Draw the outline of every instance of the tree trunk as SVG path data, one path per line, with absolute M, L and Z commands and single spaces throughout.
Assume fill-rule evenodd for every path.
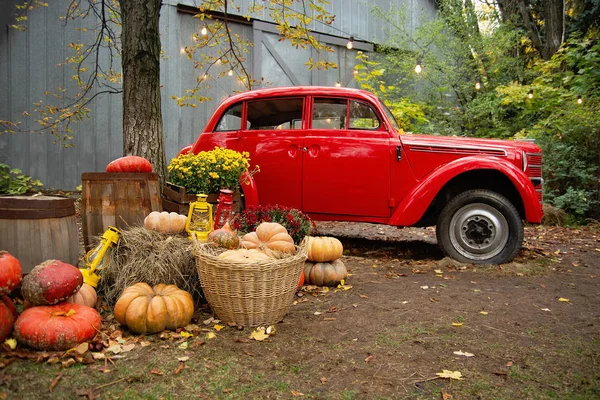
M 123 95 L 123 149 L 124 155 L 135 155 L 145 157 L 152 163 L 154 170 L 159 176 L 161 187 L 166 177 L 165 151 L 162 124 L 160 82 L 160 49 L 159 16 L 161 4 L 161 0 L 120 0 L 122 23 L 121 41 L 122 45 Z
M 560 47 L 563 41 L 563 20 L 564 16 L 563 9 L 563 0 L 547 0 L 544 5 L 544 17 L 545 39 L 542 50 L 542 56 L 544 60 L 549 60 L 556 52 Z

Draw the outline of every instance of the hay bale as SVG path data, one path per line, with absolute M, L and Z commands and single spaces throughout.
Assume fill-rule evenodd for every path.
M 543 204 L 543 209 L 544 215 L 542 219 L 542 224 L 548 226 L 565 226 L 567 222 L 568 218 L 567 213 L 563 210 L 559 208 L 554 207 L 548 204 Z
M 102 278 L 98 287 L 98 293 L 103 296 L 109 305 L 114 305 L 125 288 L 139 282 L 145 282 L 152 286 L 161 283 L 178 285 L 178 287 L 191 293 L 196 304 L 200 304 L 203 297 L 192 249 L 192 243 L 187 236 L 165 234 L 149 230 L 142 227 L 134 227 L 127 230 L 123 230 L 118 243 L 108 257 L 108 263 L 100 272 Z

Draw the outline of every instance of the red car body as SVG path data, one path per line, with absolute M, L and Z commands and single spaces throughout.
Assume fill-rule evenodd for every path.
M 541 150 L 534 143 L 523 141 L 509 141 L 423 135 L 401 134 L 390 112 L 374 94 L 362 90 L 333 87 L 280 87 L 250 91 L 229 97 L 220 104 L 195 143 L 183 149 L 180 153 L 207 151 L 217 146 L 250 153 L 251 164 L 260 166 L 260 172 L 243 189 L 247 204 L 276 204 L 294 207 L 308 214 L 315 220 L 338 220 L 372 222 L 398 226 L 435 225 L 448 202 L 460 194 L 471 190 L 482 190 L 499 194 L 513 206 L 519 218 L 538 224 L 543 216 L 542 207 Z M 461 258 L 477 262 L 502 261 L 500 257 L 477 260 L 467 256 Z M 467 226 L 472 217 L 465 216 L 462 221 L 468 232 L 473 230 Z M 226 118 L 234 120 L 233 127 L 225 127 Z M 491 228 L 496 219 L 486 214 Z M 478 230 L 487 231 L 485 222 Z M 472 235 L 463 236 L 467 243 Z

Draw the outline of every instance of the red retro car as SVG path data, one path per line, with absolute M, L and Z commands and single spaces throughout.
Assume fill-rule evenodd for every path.
M 542 155 L 539 147 L 529 142 L 493 140 L 422 135 L 400 134 L 398 125 L 388 108 L 373 94 L 362 90 L 333 87 L 279 87 L 251 91 L 229 97 L 220 104 L 195 143 L 183 149 L 182 153 L 211 150 L 216 146 L 248 152 L 252 163 L 260 166 L 260 171 L 243 189 L 247 204 L 278 204 L 300 209 L 316 220 L 360 221 L 398 226 L 436 226 L 438 243 L 447 255 L 462 262 L 501 264 L 510 261 L 519 251 L 523 238 L 523 220 L 538 224 L 542 217 Z

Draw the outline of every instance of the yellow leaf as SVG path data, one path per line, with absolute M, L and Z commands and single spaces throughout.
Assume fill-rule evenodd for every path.
M 459 380 L 463 380 L 462 375 L 460 371 L 456 371 L 444 370 L 440 373 L 436 373 L 437 376 L 441 378 L 445 378 Z
M 560 302 L 570 302 L 570 299 L 566 298 L 562 298 L 562 297 L 558 299 Z
M 484 311 L 480 311 L 480 313 L 478 314 L 484 315 L 488 315 L 488 312 Z
M 459 327 L 463 325 L 465 323 L 461 322 L 452 322 L 452 326 L 457 327 Z
M 208 340 L 209 339 L 214 339 L 216 338 L 216 334 L 213 332 L 208 332 L 206 336 Z
M 12 339 L 6 339 L 4 343 L 9 346 L 11 350 L 14 350 L 17 346 L 17 341 L 15 339 L 11 338 Z
M 443 272 L 441 271 L 443 270 L 437 269 L 433 271 L 437 274 L 442 274 Z
M 180 336 L 183 337 L 191 337 L 195 336 L 191 333 L 185 331 L 181 331 L 183 332 L 180 332 Z
M 217 331 L 219 331 L 225 327 L 222 325 L 217 325 L 219 324 L 215 325 L 214 324 L 214 329 Z
M 253 331 L 249 337 L 249 339 L 253 339 L 258 341 L 262 341 L 268 338 L 270 336 L 269 335 L 265 333 L 265 331 L 264 327 L 259 327 Z
M 178 348 L 183 349 L 184 349 L 184 350 L 188 348 L 188 342 L 186 341 L 182 343 L 178 346 Z

